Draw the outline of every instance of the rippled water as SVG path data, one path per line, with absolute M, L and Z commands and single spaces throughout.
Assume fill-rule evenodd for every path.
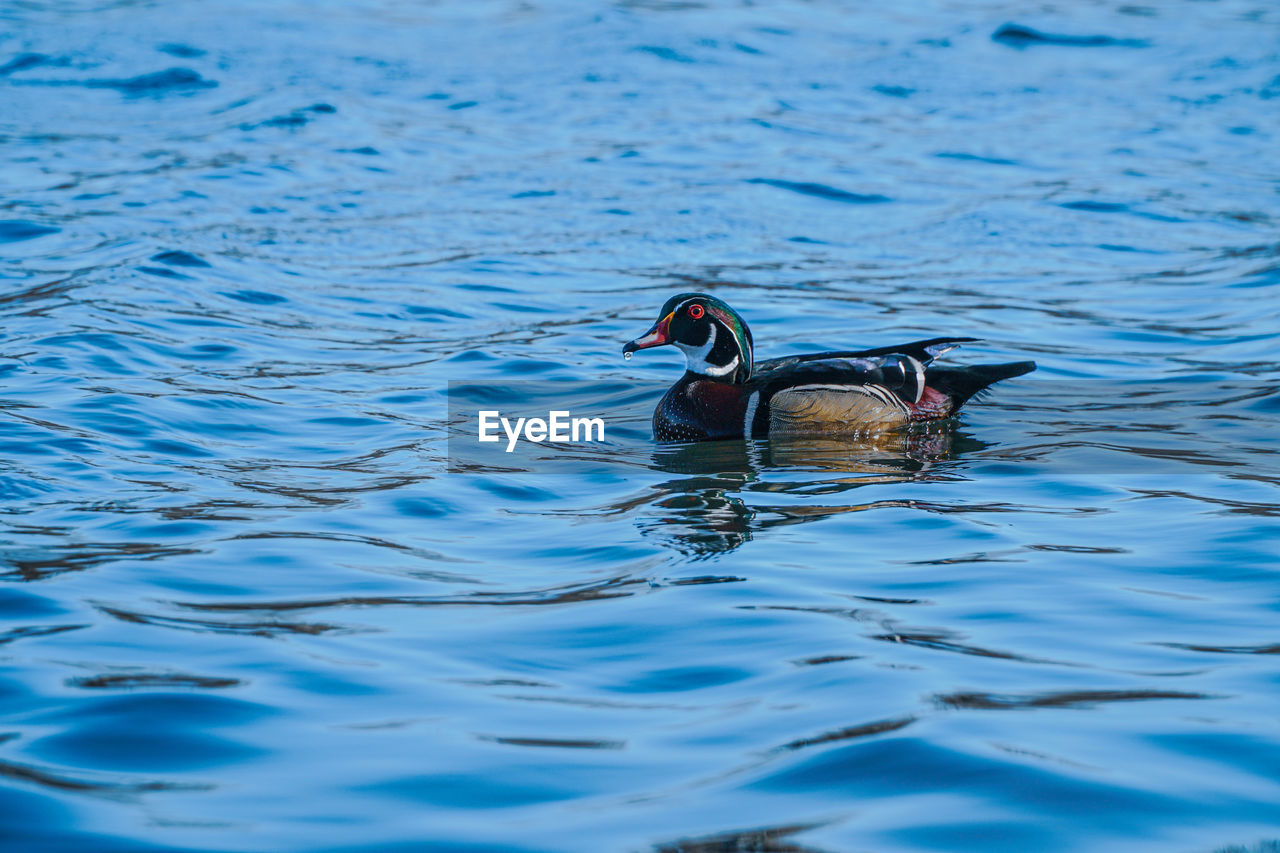
M 1 235 L 0 536 L 0 833 L 11 850 L 989 851 L 1262 849 L 1280 839 L 1280 578 L 1277 333 L 1280 329 L 1280 12 L 1265 2 L 907 3 L 123 2 L 7 3 L 0 41 Z M 747 316 L 761 356 L 953 334 L 983 337 L 953 360 L 1036 359 L 1039 372 L 1004 384 L 950 429 L 867 445 L 822 442 L 660 449 L 645 441 L 649 408 L 681 363 L 669 350 L 619 357 L 671 292 L 711 289 Z M 506 471 L 448 473 L 448 382 L 515 399 L 530 381 L 584 381 L 580 408 L 605 407 L 623 422 L 623 441 L 602 465 L 528 459 Z

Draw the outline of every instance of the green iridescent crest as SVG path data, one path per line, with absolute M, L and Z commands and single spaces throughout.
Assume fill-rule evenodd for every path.
M 753 365 L 753 342 L 749 330 L 739 316 L 721 302 L 717 305 L 707 305 L 707 312 L 718 319 L 728 328 L 732 331 L 739 350 L 742 354 L 743 371 L 742 380 L 744 381 L 750 377 Z

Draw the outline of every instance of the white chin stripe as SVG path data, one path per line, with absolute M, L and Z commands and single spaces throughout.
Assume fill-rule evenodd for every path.
M 709 327 L 710 331 L 707 340 L 703 345 L 696 347 L 678 342 L 674 344 L 686 354 L 687 368 L 690 372 L 716 377 L 730 374 L 737 369 L 740 363 L 737 354 L 729 364 L 722 366 L 714 366 L 708 363 L 707 359 L 716 341 L 717 334 L 716 326 L 713 322 Z

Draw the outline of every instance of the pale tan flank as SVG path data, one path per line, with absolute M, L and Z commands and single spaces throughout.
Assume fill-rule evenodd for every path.
M 802 435 L 875 432 L 899 428 L 910 423 L 909 408 L 886 389 L 862 386 L 810 385 L 788 389 L 775 394 L 770 401 L 770 435 Z

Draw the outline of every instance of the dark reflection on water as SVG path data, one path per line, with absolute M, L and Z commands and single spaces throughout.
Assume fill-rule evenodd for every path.
M 695 839 L 685 839 L 675 842 L 658 845 L 655 849 L 661 853 L 721 853 L 725 851 L 752 851 L 756 853 L 819 853 L 818 848 L 796 843 L 792 837 L 802 832 L 813 829 L 816 825 L 801 825 L 773 827 L 719 834 Z
M 895 504 L 877 501 L 864 504 L 849 502 L 847 492 L 862 487 L 883 484 L 921 482 L 940 475 L 929 472 L 935 464 L 958 458 L 960 451 L 949 424 L 924 431 L 867 437 L 855 443 L 835 439 L 803 438 L 755 442 L 719 442 L 661 447 L 653 454 L 654 468 L 683 476 L 652 486 L 663 496 L 650 503 L 655 512 L 638 522 L 641 531 L 693 560 L 731 550 L 751 540 L 753 533 L 782 525 L 814 521 L 842 513 L 866 511 Z M 762 496 L 773 493 L 809 497 L 803 504 L 764 504 Z M 762 473 L 795 471 L 803 476 L 796 480 L 763 479 Z M 838 504 L 823 500 L 829 495 L 843 498 Z M 983 443 L 972 441 L 970 446 L 981 449 Z
M 851 6 L 847 4 L 389 2 L 141 4 L 110 2 L 9 5 L 0 52 L 0 315 L 0 834 L 6 850 L 713 851 L 1271 850 L 1280 840 L 1280 736 L 1276 729 L 1280 260 L 1275 173 L 1280 19 L 1267 3 Z M 658 447 L 648 440 L 651 405 L 680 371 L 676 352 L 617 356 L 670 293 L 711 289 L 747 316 L 761 357 L 955 334 L 984 339 L 946 357 L 961 363 L 1034 358 L 1040 366 L 934 430 L 854 443 L 811 440 Z M 546 407 L 532 386 L 575 386 L 574 407 L 612 419 L 605 449 L 546 445 L 456 465 L 457 404 Z

